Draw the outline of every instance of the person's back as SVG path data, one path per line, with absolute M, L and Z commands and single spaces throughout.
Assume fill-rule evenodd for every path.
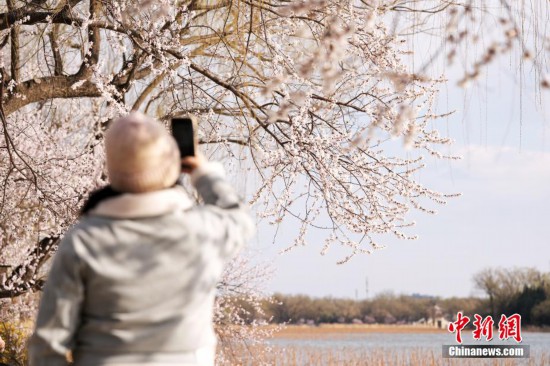
M 212 316 L 216 285 L 220 278 L 225 262 L 233 256 L 253 231 L 253 224 L 234 191 L 227 183 L 219 166 L 205 164 L 195 168 L 190 177 L 206 205 L 192 207 L 182 188 L 174 187 L 118 195 L 99 202 L 67 233 L 56 255 L 43 295 L 35 332 L 29 346 L 31 365 L 65 365 L 65 352 L 72 349 L 75 365 L 169 364 L 212 365 L 216 341 L 212 323 Z

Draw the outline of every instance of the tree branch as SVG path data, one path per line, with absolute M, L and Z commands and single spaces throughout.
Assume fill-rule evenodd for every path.
M 208 4 L 208 2 L 202 3 L 204 4 L 200 4 L 196 1 L 192 1 L 188 8 L 191 11 L 208 11 L 220 9 L 229 6 L 232 2 L 228 0 L 223 0 L 218 3 L 212 4 Z
M 38 78 L 26 81 L 16 86 L 14 93 L 7 98 L 4 102 L 4 111 L 6 116 L 23 107 L 29 104 L 57 98 L 71 98 L 100 97 L 102 93 L 95 84 L 84 78 L 74 75 L 69 76 L 57 76 Z M 82 82 L 82 84 L 75 87 L 76 82 Z M 18 95 L 23 95 L 26 97 L 22 98 Z
M 10 30 L 10 44 L 11 66 L 10 64 L 11 70 L 11 80 L 19 81 L 20 76 L 19 69 L 20 62 L 19 51 L 20 46 L 19 43 L 19 26 L 13 25 Z M 15 6 L 15 0 L 7 0 L 8 10 L 13 11 Z
M 54 60 L 54 75 L 63 75 L 63 62 L 61 54 L 59 49 L 59 45 L 57 41 L 59 32 L 59 25 L 55 24 L 52 31 L 49 35 L 50 43 Z
M 100 45 L 101 38 L 100 37 L 100 28 L 91 24 L 88 28 L 88 39 L 92 44 L 89 57 L 87 60 L 89 65 L 96 65 L 99 59 Z M 91 21 L 97 20 L 101 5 L 98 0 L 90 0 L 90 8 L 89 6 Z
M 72 20 L 69 15 L 70 9 L 83 0 L 70 0 L 62 8 L 49 11 L 36 11 L 34 5 L 29 5 L 4 13 L 0 13 L 0 30 L 6 30 L 12 25 L 17 22 L 21 22 L 21 25 L 32 25 L 38 23 L 45 22 L 49 17 L 52 23 L 58 23 L 71 24 Z

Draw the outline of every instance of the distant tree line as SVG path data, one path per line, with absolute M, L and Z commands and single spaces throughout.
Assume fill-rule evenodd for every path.
M 269 304 L 266 314 L 271 314 L 273 322 L 302 323 L 306 322 L 313 323 L 366 323 L 403 324 L 432 319 L 436 316 L 443 315 L 451 316 L 455 310 L 460 309 L 470 312 L 479 306 L 480 300 L 475 298 L 462 298 L 442 299 L 431 297 L 423 297 L 403 295 L 395 295 L 391 293 L 383 293 L 371 299 L 358 301 L 347 299 L 323 298 L 319 299 L 301 295 L 295 296 L 275 295 L 276 302 Z M 447 314 L 438 314 L 443 309 Z
M 455 319 L 457 312 L 461 311 L 470 316 L 477 313 L 484 316 L 491 315 L 497 324 L 501 314 L 511 315 L 518 312 L 522 317 L 522 325 L 550 326 L 550 273 L 543 273 L 533 268 L 497 269 L 485 269 L 473 277 L 476 288 L 483 291 L 484 297 L 445 298 L 414 295 L 398 295 L 388 292 L 377 295 L 371 299 L 357 300 L 327 297 L 323 298 L 314 298 L 304 295 L 293 295 L 275 294 L 270 301 L 264 301 L 261 306 L 264 314 L 260 314 L 255 309 L 247 308 L 244 301 L 242 305 L 245 313 L 242 317 L 248 322 L 260 319 L 276 323 L 305 324 L 336 323 L 353 323 L 408 324 L 421 321 L 428 322 L 441 316 L 449 320 Z
M 522 324 L 527 324 L 539 326 L 550 325 L 550 273 L 544 273 L 532 268 L 515 268 L 511 269 L 497 268 L 490 268 L 477 273 L 474 277 L 475 287 L 485 292 L 486 298 L 483 302 L 483 311 L 484 315 L 492 315 L 494 319 L 499 319 L 501 314 L 510 314 L 517 313 L 522 316 Z
M 431 319 L 440 316 L 450 319 L 459 311 L 470 313 L 479 312 L 482 306 L 483 300 L 475 297 L 463 298 L 450 298 L 444 299 L 426 296 L 397 295 L 387 292 L 378 295 L 372 299 L 358 300 L 332 298 L 334 297 L 315 298 L 305 295 L 287 295 L 276 293 L 272 298 L 261 303 L 262 314 L 252 307 L 247 307 L 244 300 L 241 305 L 245 314 L 242 316 L 248 324 L 255 320 L 265 320 L 275 323 L 303 324 L 338 323 L 361 323 L 404 324 Z

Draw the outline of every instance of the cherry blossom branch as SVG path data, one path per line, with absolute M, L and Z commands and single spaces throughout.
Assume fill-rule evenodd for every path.
M 5 13 L 0 13 L 0 30 L 4 30 L 10 28 L 13 24 L 18 23 L 21 25 L 33 25 L 39 23 L 50 22 L 54 23 L 71 24 L 70 10 L 79 3 L 84 0 L 70 0 L 68 1 L 63 1 L 65 4 L 57 9 L 54 9 L 50 11 L 37 11 L 35 6 L 31 5 L 27 5 L 20 8 L 9 11 Z

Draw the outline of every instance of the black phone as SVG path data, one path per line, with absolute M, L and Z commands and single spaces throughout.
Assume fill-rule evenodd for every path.
M 172 133 L 176 141 L 179 148 L 181 158 L 188 156 L 194 156 L 195 154 L 197 142 L 196 132 L 197 124 L 195 117 L 191 116 L 182 116 L 180 117 L 172 118 L 171 123 Z

